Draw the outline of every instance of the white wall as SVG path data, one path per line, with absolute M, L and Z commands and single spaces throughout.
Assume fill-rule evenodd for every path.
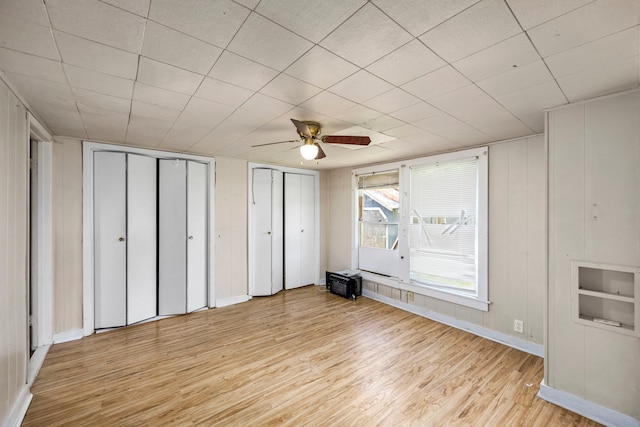
M 220 157 L 216 157 L 216 197 L 215 201 L 216 219 L 216 259 L 216 301 L 229 301 L 248 294 L 247 216 L 248 212 L 247 201 L 247 161 Z
M 587 102 L 549 112 L 548 126 L 549 146 L 549 232 L 548 324 L 547 355 L 545 362 L 545 382 L 547 386 L 634 418 L 640 422 L 640 338 L 578 323 L 572 318 L 572 302 L 571 259 L 640 268 L 640 93 L 638 91 Z
M 28 344 L 27 305 L 27 206 L 28 190 L 27 186 L 28 144 L 27 116 L 25 107 L 0 79 L 0 424 L 15 422 L 30 397 L 27 385 Z
M 365 281 L 364 288 L 370 292 L 455 319 L 477 325 L 515 338 L 542 345 L 544 327 L 543 316 L 545 249 L 545 220 L 546 214 L 545 195 L 546 175 L 543 136 L 536 136 L 490 145 L 489 152 L 489 298 L 491 304 L 488 313 L 417 294 L 409 302 L 405 291 L 380 283 Z M 329 205 L 326 211 L 328 215 L 328 270 L 333 271 L 351 268 L 351 256 L 352 214 L 351 169 L 328 171 Z M 525 335 L 513 332 L 513 319 L 524 320 Z

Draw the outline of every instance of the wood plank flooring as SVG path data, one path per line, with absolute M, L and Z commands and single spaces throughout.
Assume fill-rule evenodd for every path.
M 406 312 L 366 298 L 351 301 L 310 286 L 235 305 L 128 327 L 52 346 L 32 390 L 34 397 L 24 421 L 23 426 L 264 426 L 272 425 L 311 426 L 500 426 L 513 425 L 544 426 L 555 425 L 594 426 L 598 424 L 535 397 L 543 375 L 543 359 Z

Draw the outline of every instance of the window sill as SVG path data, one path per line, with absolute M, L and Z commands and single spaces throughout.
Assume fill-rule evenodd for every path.
M 403 283 L 396 277 L 390 277 L 364 271 L 360 271 L 363 280 L 372 281 L 387 286 L 407 291 L 414 292 L 414 293 L 464 306 L 485 312 L 489 311 L 490 302 L 452 292 L 448 292 L 422 285 L 411 283 Z

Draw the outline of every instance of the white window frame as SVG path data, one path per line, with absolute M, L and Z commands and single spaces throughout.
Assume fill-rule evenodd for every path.
M 358 175 L 370 173 L 387 171 L 394 168 L 400 168 L 400 206 L 399 255 L 398 277 L 387 277 L 365 272 L 362 274 L 364 279 L 377 281 L 389 286 L 483 311 L 488 311 L 490 303 L 488 297 L 488 147 L 481 147 L 472 149 L 460 151 L 357 169 L 352 171 L 352 179 L 353 207 L 352 211 L 353 227 L 352 239 L 354 250 L 352 257 L 352 268 L 357 270 L 359 249 L 358 245 L 357 196 L 358 192 L 357 181 Z M 475 296 L 451 289 L 443 289 L 410 280 L 410 256 L 408 236 L 410 213 L 409 187 L 411 167 L 458 160 L 471 157 L 478 157 L 478 216 L 477 261 L 478 265 L 477 278 L 477 292 Z

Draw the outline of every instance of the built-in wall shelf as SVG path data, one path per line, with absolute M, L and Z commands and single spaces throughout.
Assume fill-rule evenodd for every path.
M 573 318 L 576 322 L 614 332 L 637 336 L 640 336 L 640 300 L 640 267 L 622 266 L 581 261 L 572 261 L 572 310 Z

